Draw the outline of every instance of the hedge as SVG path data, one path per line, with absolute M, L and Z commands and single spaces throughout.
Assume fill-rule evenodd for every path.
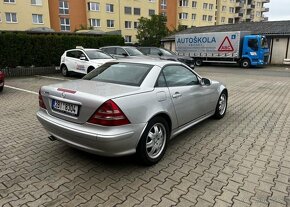
M 124 45 L 124 40 L 121 36 L 117 35 L 91 36 L 85 35 L 49 34 L 34 34 L 6 32 L 4 33 L 0 33 L 0 68 L 8 67 L 13 68 L 17 66 L 35 66 L 39 67 L 44 66 L 55 66 L 59 65 L 61 56 L 65 50 L 71 49 L 77 46 L 82 46 L 86 48 L 98 48 L 103 46 L 112 45 Z

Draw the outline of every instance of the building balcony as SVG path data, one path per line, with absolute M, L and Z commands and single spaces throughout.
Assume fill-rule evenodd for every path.
M 244 6 L 244 3 L 240 2 L 236 2 L 235 7 L 238 7 L 239 8 Z
M 262 21 L 268 21 L 270 19 L 267 17 L 263 17 Z
M 262 0 L 262 3 L 270 3 L 270 0 Z
M 251 19 L 251 15 L 245 15 L 245 19 Z
M 269 8 L 267 8 L 263 7 L 261 10 L 261 12 L 269 12 Z

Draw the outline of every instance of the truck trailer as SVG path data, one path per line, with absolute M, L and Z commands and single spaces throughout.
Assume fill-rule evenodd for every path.
M 245 32 L 239 31 L 233 31 L 231 32 L 222 32 L 204 33 L 184 34 L 176 35 L 175 37 L 176 51 L 178 54 L 193 57 L 197 66 L 200 66 L 204 63 L 232 63 L 234 64 L 239 63 L 241 67 L 246 68 L 253 66 L 263 66 L 269 64 L 269 49 L 267 40 L 265 36 L 261 35 L 251 35 L 251 33 L 246 31 Z

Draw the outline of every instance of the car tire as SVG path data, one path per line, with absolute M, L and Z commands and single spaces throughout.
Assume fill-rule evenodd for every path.
M 4 86 L 0 87 L 0 92 L 2 92 L 4 88 Z
M 64 77 L 68 77 L 69 76 L 69 72 L 66 66 L 64 64 L 61 68 L 61 72 Z
M 87 70 L 87 74 L 94 70 L 96 68 L 92 67 L 89 67 Z
M 220 119 L 224 117 L 227 109 L 227 98 L 228 100 L 227 94 L 224 90 L 219 97 L 216 107 L 214 117 L 216 119 Z
M 195 66 L 202 66 L 203 62 L 202 59 L 196 59 L 195 64 Z
M 145 130 L 142 135 L 137 148 L 137 154 L 141 162 L 146 165 L 153 165 L 157 163 L 164 155 L 167 147 L 167 143 L 170 135 L 169 128 L 167 121 L 161 117 L 156 117 L 152 119 L 151 119 L 148 123 Z
M 247 59 L 243 59 L 241 62 L 241 67 L 246 69 L 247 68 L 251 67 L 250 66 L 250 61 Z

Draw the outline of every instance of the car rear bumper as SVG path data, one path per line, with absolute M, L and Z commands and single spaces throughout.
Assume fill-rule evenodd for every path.
M 37 117 L 40 122 L 47 131 L 47 132 L 58 140 L 66 143 L 71 146 L 88 152 L 100 155 L 109 156 L 120 156 L 125 155 L 132 154 L 136 152 L 136 148 L 140 138 L 143 131 L 146 126 L 146 123 L 138 124 L 132 124 L 116 127 L 105 127 L 96 125 L 86 124 L 78 124 L 69 122 L 52 116 L 48 114 L 46 110 L 41 109 L 37 113 Z

